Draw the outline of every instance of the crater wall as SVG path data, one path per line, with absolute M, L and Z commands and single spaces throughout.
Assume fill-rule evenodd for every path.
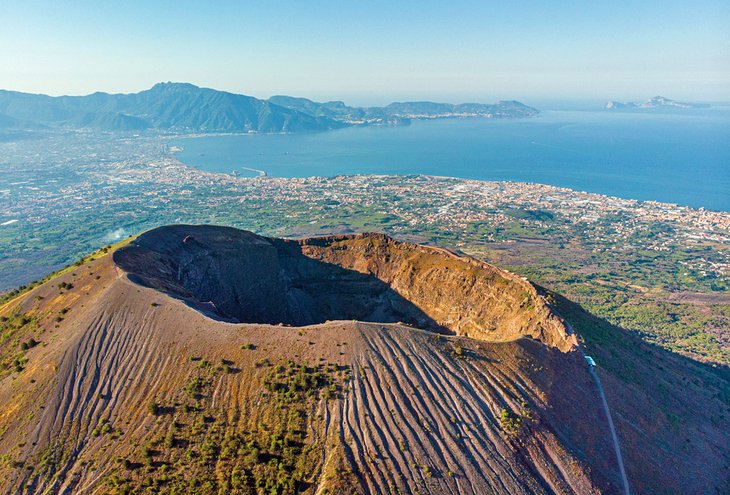
M 178 225 L 155 229 L 142 235 L 128 246 L 114 253 L 114 261 L 134 281 L 169 293 L 213 317 L 236 322 L 280 324 L 301 326 L 336 320 L 354 320 L 378 322 L 401 322 L 436 332 L 463 335 L 487 341 L 507 341 L 529 336 L 566 352 L 574 346 L 574 340 L 561 319 L 532 285 L 521 277 L 469 257 L 460 256 L 445 250 L 400 242 L 382 234 L 362 234 L 294 240 L 267 238 L 234 228 Z

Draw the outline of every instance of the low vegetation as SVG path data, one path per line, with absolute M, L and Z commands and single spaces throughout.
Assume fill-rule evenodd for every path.
M 321 420 L 313 412 L 319 403 L 335 397 L 339 392 L 348 368 L 322 364 L 315 366 L 289 361 L 278 364 L 263 361 L 258 367 L 263 397 L 259 407 L 245 415 L 240 411 L 223 411 L 212 406 L 211 395 L 213 383 L 226 375 L 225 366 L 233 366 L 232 362 L 216 367 L 203 357 L 190 361 L 191 375 L 183 387 L 176 402 L 169 405 L 155 401 L 148 403 L 148 413 L 155 418 L 158 433 L 149 443 L 141 446 L 135 458 L 122 458 L 105 480 L 105 487 L 114 494 L 149 493 L 178 494 L 182 493 L 271 495 L 296 493 L 308 487 L 320 460 L 323 439 L 309 437 L 310 424 Z
M 7 316 L 0 316 L 0 379 L 11 373 L 18 373 L 22 372 L 28 360 L 25 354 L 29 350 L 41 343 L 33 336 L 38 329 L 37 318 L 24 313 L 17 312 Z
M 505 437 L 515 442 L 523 440 L 523 436 L 527 430 L 529 425 L 534 418 L 534 414 L 530 408 L 523 402 L 518 413 L 510 409 L 504 408 L 500 409 L 499 420 L 501 429 Z

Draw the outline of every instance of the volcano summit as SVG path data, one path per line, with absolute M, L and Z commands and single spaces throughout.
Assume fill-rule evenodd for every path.
M 353 320 L 388 323 L 405 322 L 413 326 L 446 334 L 462 335 L 493 342 L 509 341 L 528 335 L 567 352 L 576 341 L 567 335 L 567 330 L 531 284 L 512 274 L 471 258 L 461 257 L 443 250 L 397 242 L 381 233 L 294 240 L 264 238 L 251 233 L 230 228 L 199 226 L 173 226 L 146 233 L 130 245 L 114 253 L 114 261 L 133 280 L 181 299 L 217 318 L 233 322 L 279 324 L 302 326 L 323 323 L 330 320 Z
M 154 229 L 118 246 L 103 249 L 0 307 L 3 328 L 0 367 L 0 487 L 3 493 L 431 493 L 435 494 L 622 493 L 622 479 L 599 393 L 577 345 L 593 354 L 616 419 L 631 487 L 635 492 L 706 493 L 724 489 L 728 457 L 728 377 L 718 371 L 654 348 L 595 318 L 568 301 L 506 271 L 451 251 L 399 242 L 379 233 L 292 240 L 272 239 L 225 227 L 176 225 Z M 682 421 L 682 436 L 671 428 Z

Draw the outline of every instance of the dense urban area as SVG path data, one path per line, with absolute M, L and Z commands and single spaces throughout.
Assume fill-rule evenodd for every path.
M 0 290 L 8 292 L 32 282 L 98 248 L 159 225 L 174 223 L 212 223 L 239 227 L 267 235 L 294 236 L 379 230 L 400 239 L 436 244 L 467 253 L 525 275 L 533 281 L 577 301 L 592 312 L 652 342 L 699 360 L 725 366 L 730 364 L 730 214 L 661 203 L 624 199 L 532 183 L 490 182 L 423 176 L 348 176 L 296 179 L 266 177 L 246 178 L 202 172 L 177 161 L 166 137 L 126 136 L 74 131 L 7 134 L 0 136 Z

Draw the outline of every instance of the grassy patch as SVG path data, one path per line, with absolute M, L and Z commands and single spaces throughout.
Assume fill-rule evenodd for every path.
M 40 342 L 33 336 L 37 329 L 37 318 L 28 315 L 24 313 L 17 312 L 8 316 L 0 316 L 0 379 L 14 372 L 18 373 L 22 372 L 28 360 L 25 355 L 28 350 L 38 345 Z
M 309 487 L 321 457 L 324 439 L 310 437 L 309 432 L 317 429 L 320 419 L 312 414 L 319 401 L 334 398 L 341 388 L 342 381 L 348 376 L 346 367 L 324 364 L 315 366 L 289 361 L 280 364 L 272 363 L 255 369 L 261 381 L 261 399 L 256 409 L 244 415 L 212 406 L 212 384 L 226 377 L 225 368 L 199 365 L 206 359 L 201 358 L 190 363 L 191 375 L 180 392 L 178 400 L 174 405 L 155 401 L 148 409 L 150 416 L 155 411 L 154 419 L 159 431 L 151 441 L 139 448 L 136 454 L 116 463 L 103 482 L 111 493 L 152 493 L 173 494 L 178 493 L 215 494 L 282 494 L 297 493 Z M 337 471 L 346 477 L 349 470 L 340 462 Z M 173 416 L 159 413 L 174 407 L 177 412 Z

